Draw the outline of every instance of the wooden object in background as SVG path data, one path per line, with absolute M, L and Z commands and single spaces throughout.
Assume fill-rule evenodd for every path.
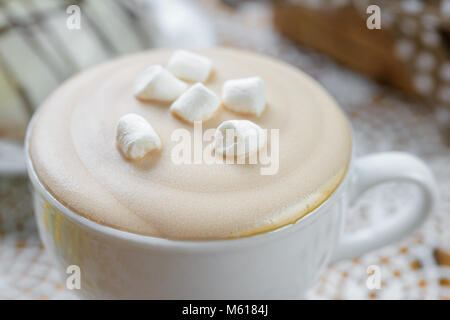
M 367 5 L 360 6 L 363 1 L 340 0 L 338 5 L 331 5 L 337 1 L 320 1 L 311 6 L 312 1 L 273 1 L 275 27 L 283 34 L 301 44 L 325 53 L 341 63 L 366 74 L 380 81 L 401 89 L 411 96 L 420 98 L 431 106 L 437 108 L 450 108 L 450 21 L 450 2 L 446 0 L 419 1 L 397 1 L 375 0 L 369 3 L 379 5 L 381 12 L 381 30 L 369 30 L 365 23 L 370 14 L 366 14 Z M 446 8 L 444 2 L 449 3 Z

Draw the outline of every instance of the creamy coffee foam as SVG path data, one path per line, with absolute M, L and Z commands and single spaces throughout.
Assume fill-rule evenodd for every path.
M 171 160 L 171 150 L 176 143 L 169 138 L 175 129 L 184 128 L 192 132 L 194 127 L 169 113 L 169 103 L 137 100 L 133 95 L 135 81 L 148 66 L 154 64 L 166 65 L 172 52 L 167 50 L 146 52 L 110 62 L 85 72 L 67 81 L 42 105 L 35 121 L 30 143 L 30 154 L 38 176 L 47 189 L 61 202 L 81 215 L 105 225 L 136 233 L 171 239 L 221 239 L 249 235 L 273 229 L 294 222 L 322 203 L 340 183 L 348 166 L 351 150 L 351 138 L 347 121 L 333 99 L 311 78 L 291 67 L 269 58 L 245 52 L 226 49 L 217 49 L 198 52 L 212 59 L 215 71 L 204 84 L 219 96 L 225 80 L 258 76 L 264 81 L 267 94 L 267 106 L 259 117 L 239 114 L 223 108 L 202 125 L 204 129 L 217 128 L 224 120 L 247 119 L 265 129 L 279 129 L 279 169 L 276 175 L 260 175 L 260 164 L 244 165 L 204 164 L 176 165 Z M 135 113 L 145 118 L 159 135 L 164 148 L 139 161 L 127 161 L 116 147 L 116 126 L 120 117 L 129 113 Z

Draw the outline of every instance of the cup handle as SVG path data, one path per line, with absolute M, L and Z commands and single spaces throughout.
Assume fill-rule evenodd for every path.
M 4 139 L 0 139 L 0 177 L 9 176 L 22 176 L 26 175 L 26 167 L 24 151 L 23 145 L 21 144 Z
M 344 259 L 353 258 L 396 241 L 409 234 L 422 224 L 435 205 L 437 198 L 437 186 L 431 170 L 423 161 L 409 154 L 400 152 L 389 152 L 385 153 L 379 153 L 363 157 L 357 160 L 354 169 L 354 174 L 349 196 L 349 205 L 352 206 L 361 195 L 371 188 L 382 183 L 392 181 L 407 181 L 415 184 L 420 188 L 421 197 L 411 200 L 416 202 L 413 210 L 404 212 L 368 228 L 347 234 L 343 234 L 331 260 L 333 262 Z

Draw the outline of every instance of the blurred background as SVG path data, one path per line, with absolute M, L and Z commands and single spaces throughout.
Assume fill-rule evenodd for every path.
M 0 0 L 0 142 L 23 140 L 27 123 L 39 104 L 63 81 L 79 71 L 113 57 L 150 48 L 165 47 L 199 48 L 214 46 L 236 47 L 262 53 L 282 60 L 301 69 L 316 79 L 336 98 L 351 120 L 355 132 L 357 156 L 380 151 L 399 150 L 413 153 L 424 159 L 436 175 L 440 191 L 440 203 L 431 217 L 415 234 L 396 244 L 350 261 L 344 261 L 329 267 L 309 294 L 309 298 L 326 299 L 450 299 L 450 0 L 277 0 L 267 1 L 230 0 Z M 0 299 L 76 299 L 74 293 L 66 289 L 40 243 L 33 217 L 27 179 L 23 177 L 0 178 Z M 411 199 L 418 194 L 414 187 L 398 184 L 388 184 L 369 192 L 350 213 L 346 227 L 349 231 L 375 223 L 401 210 L 407 210 Z M 381 267 L 382 287 L 378 290 L 369 290 L 366 285 L 368 265 L 377 265 Z M 366 23 L 373 12 L 367 13 L 369 4 L 379 5 L 381 17 L 381 29 L 368 29 Z M 74 23 L 79 8 L 79 29 Z

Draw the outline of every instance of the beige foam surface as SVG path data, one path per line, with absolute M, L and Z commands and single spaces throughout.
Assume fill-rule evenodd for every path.
M 205 84 L 219 95 L 225 80 L 258 75 L 266 82 L 268 107 L 260 118 L 239 115 L 222 108 L 215 117 L 203 124 L 203 130 L 217 127 L 222 121 L 230 119 L 250 119 L 265 129 L 279 129 L 279 171 L 272 175 L 261 175 L 260 169 L 265 165 L 177 164 L 172 161 L 172 152 L 179 142 L 170 138 L 177 129 L 184 129 L 193 134 L 193 127 L 170 115 L 167 104 L 139 101 L 133 97 L 134 82 L 141 72 L 151 64 L 166 64 L 172 51 L 168 50 L 151 51 L 110 62 L 79 75 L 62 85 L 41 107 L 32 132 L 30 152 L 38 176 L 53 195 L 78 213 L 103 224 L 133 232 L 172 239 L 220 239 L 272 229 L 294 221 L 320 204 L 340 182 L 347 168 L 351 151 L 351 139 L 347 120 L 334 101 L 319 85 L 308 76 L 294 68 L 272 59 L 242 51 L 227 49 L 215 49 L 200 52 L 212 59 L 215 67 L 213 77 Z M 115 132 L 118 119 L 129 112 L 137 113 L 147 119 L 162 139 L 163 151 L 152 154 L 141 161 L 129 162 L 122 157 L 115 146 Z M 212 141 L 196 144 L 192 139 L 192 150 L 205 147 Z M 268 148 L 273 151 L 274 141 L 270 141 Z

